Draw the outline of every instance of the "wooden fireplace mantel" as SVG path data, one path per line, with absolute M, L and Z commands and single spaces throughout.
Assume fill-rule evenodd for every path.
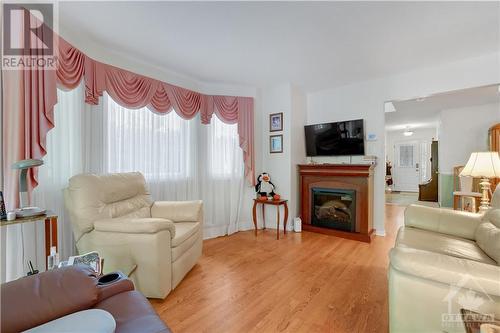
M 374 164 L 306 164 L 304 165 L 298 165 L 299 170 L 301 199 L 301 217 L 304 230 L 310 231 L 367 242 L 371 242 L 374 233 L 373 224 L 373 180 Z M 311 193 L 313 188 L 326 188 L 352 190 L 356 191 L 356 232 L 350 232 L 320 227 L 311 225 L 312 197 Z

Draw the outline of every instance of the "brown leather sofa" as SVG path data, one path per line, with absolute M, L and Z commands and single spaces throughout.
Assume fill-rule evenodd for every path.
M 1 333 L 7 333 L 24 331 L 52 321 L 64 316 L 88 309 L 100 309 L 109 312 L 116 322 L 115 332 L 120 333 L 136 332 L 147 333 L 166 333 L 171 331 L 158 316 L 146 298 L 140 293 L 134 290 L 134 285 L 130 280 L 123 276 L 116 281 L 105 285 L 98 284 L 98 279 L 90 268 L 86 266 L 71 266 L 26 277 L 6 283 L 1 285 Z

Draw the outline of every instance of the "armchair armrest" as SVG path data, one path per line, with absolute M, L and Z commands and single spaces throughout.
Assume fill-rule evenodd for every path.
M 108 219 L 102 219 L 94 222 L 94 228 L 96 231 L 117 233 L 140 234 L 152 234 L 157 233 L 162 230 L 170 230 L 171 238 L 175 238 L 175 226 L 172 221 L 161 218 L 110 218 Z
M 447 234 L 458 237 L 474 240 L 475 238 L 475 231 L 478 225 L 481 223 L 482 215 L 478 214 L 439 208 L 434 208 L 425 206 L 411 205 L 406 208 L 404 220 L 406 226 Z
M 151 208 L 151 216 L 154 218 L 163 218 L 168 219 L 175 222 L 202 222 L 203 216 L 203 202 L 200 200 L 196 201 L 160 201 L 154 202 Z
M 485 292 L 491 295 L 500 296 L 500 267 L 498 266 L 432 252 L 410 248 L 393 248 L 390 252 L 390 263 L 393 268 L 399 271 L 413 276 L 463 288 L 471 289 L 480 292 Z

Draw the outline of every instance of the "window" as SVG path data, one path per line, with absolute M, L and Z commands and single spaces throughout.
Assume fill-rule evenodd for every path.
M 108 172 L 141 171 L 147 179 L 173 179 L 186 178 L 189 173 L 188 163 L 189 164 L 191 149 L 191 134 L 194 120 L 184 120 L 173 111 L 167 114 L 159 114 L 152 112 L 146 108 L 136 109 L 128 109 L 121 106 L 108 96 L 106 104 L 108 135 L 107 145 L 108 157 Z
M 410 168 L 414 167 L 414 159 L 413 161 L 414 153 L 414 146 L 412 145 L 400 145 L 399 150 L 399 167 L 404 168 Z
M 115 102 L 111 97 L 107 96 L 104 101 L 107 125 L 107 172 L 120 172 L 139 171 L 143 173 L 148 181 L 179 180 L 195 177 L 196 173 L 203 169 L 207 171 L 210 178 L 225 179 L 238 177 L 243 178 L 243 160 L 237 130 L 237 124 L 227 124 L 223 122 L 214 114 L 209 125 L 202 125 L 198 116 L 188 121 L 183 119 L 173 111 L 167 114 L 157 114 L 146 108 L 136 109 L 127 109 Z

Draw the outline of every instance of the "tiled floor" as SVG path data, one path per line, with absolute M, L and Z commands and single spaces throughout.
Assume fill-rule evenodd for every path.
M 428 206 L 433 207 L 439 207 L 439 203 L 435 202 L 418 201 L 418 193 L 412 192 L 390 192 L 386 194 L 386 203 L 388 204 L 402 206 L 407 206 L 411 204 L 416 204 Z

